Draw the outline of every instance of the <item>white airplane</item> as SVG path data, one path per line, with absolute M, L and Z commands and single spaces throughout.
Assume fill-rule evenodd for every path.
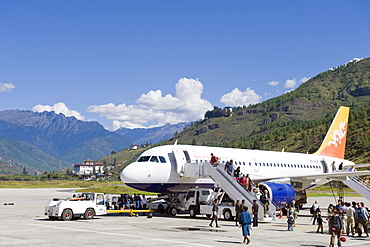
M 306 195 L 305 190 L 327 183 L 332 180 L 346 180 L 346 176 L 363 175 L 370 174 L 370 171 L 349 171 L 348 169 L 356 165 L 352 162 L 344 159 L 349 110 L 349 107 L 340 107 L 323 142 L 318 151 L 313 154 L 296 153 L 228 148 L 190 145 L 165 145 L 152 148 L 142 153 L 136 161 L 128 165 L 121 173 L 121 181 L 131 187 L 139 190 L 160 193 L 169 193 L 184 192 L 191 188 L 197 187 L 204 188 L 213 188 L 215 183 L 210 177 L 184 177 L 184 169 L 187 163 L 195 163 L 210 162 L 211 153 L 215 154 L 224 163 L 232 159 L 235 167 L 239 166 L 243 174 L 248 174 L 255 183 L 264 182 L 272 195 L 279 195 L 281 187 L 275 185 L 287 184 L 286 190 L 292 190 L 293 195 L 288 191 L 281 196 L 294 196 L 289 200 L 305 200 Z

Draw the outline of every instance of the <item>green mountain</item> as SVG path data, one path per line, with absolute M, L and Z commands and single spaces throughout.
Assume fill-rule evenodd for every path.
M 344 106 L 351 107 L 347 141 L 346 158 L 358 163 L 370 163 L 370 58 L 350 62 L 317 75 L 301 85 L 297 89 L 255 105 L 232 108 L 232 114 L 229 108 L 222 109 L 215 107 L 215 109 L 206 113 L 204 120 L 197 121 L 180 133 L 168 140 L 160 143 L 160 145 L 173 144 L 176 140 L 182 144 L 187 144 L 241 148 L 268 150 L 311 153 L 318 149 L 339 107 Z M 115 154 L 117 163 L 127 164 L 131 162 L 122 152 Z M 110 160 L 111 155 L 103 159 Z
M 203 145 L 261 149 L 268 150 L 299 152 L 314 152 L 319 146 L 339 106 L 346 106 L 351 107 L 349 129 L 348 133 L 346 158 L 360 162 L 370 162 L 368 152 L 360 143 L 367 143 L 370 135 L 368 121 L 370 97 L 370 58 L 359 61 L 354 61 L 322 73 L 312 78 L 293 91 L 255 105 L 234 108 L 232 114 L 227 117 L 208 118 L 194 123 L 184 131 L 175 136 L 166 143 L 170 143 L 177 139 L 179 143 Z
M 67 117 L 62 114 L 57 114 L 54 112 L 47 112 L 39 113 L 30 111 L 10 110 L 0 112 L 0 159 L 7 166 L 0 164 L 0 174 L 3 166 L 6 171 L 12 170 L 8 167 L 14 167 L 14 173 L 19 172 L 19 167 L 24 166 L 28 169 L 34 170 L 39 172 L 65 169 L 66 168 L 71 168 L 73 163 L 79 163 L 89 158 L 95 160 L 108 155 L 113 151 L 118 151 L 129 147 L 131 143 L 122 136 L 107 130 L 97 122 L 84 122 L 72 117 Z
M 5 137 L 0 137 L 0 152 L 1 156 L 0 165 L 0 174 L 19 174 L 23 172 L 24 167 L 26 167 L 27 172 L 32 175 L 36 172 L 40 173 L 43 171 L 57 171 L 68 168 L 71 168 L 71 164 L 67 162 L 58 159 L 41 151 L 36 147 L 25 142 Z

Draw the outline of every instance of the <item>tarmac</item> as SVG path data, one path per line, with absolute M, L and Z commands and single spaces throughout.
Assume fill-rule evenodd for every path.
M 201 247 L 220 246 L 224 247 L 235 246 L 246 246 L 242 242 L 241 229 L 235 226 L 235 222 L 222 220 L 219 221 L 221 228 L 209 227 L 210 221 L 205 217 L 190 218 L 188 214 L 184 214 L 174 217 L 155 214 L 150 218 L 143 216 L 131 217 L 127 214 L 113 214 L 95 217 L 92 221 L 83 219 L 68 221 L 52 221 L 44 216 L 44 205 L 54 197 L 63 198 L 71 197 L 71 190 L 61 189 L 0 189 L 0 246 L 106 246 L 131 246 L 135 247 L 148 246 L 196 246 Z M 327 225 L 324 225 L 324 234 L 316 233 L 317 226 L 312 224 L 309 208 L 316 199 L 324 212 L 329 203 L 335 203 L 334 197 L 310 197 L 305 207 L 300 211 L 296 226 L 293 232 L 287 230 L 287 217 L 279 218 L 273 222 L 260 223 L 258 227 L 252 229 L 251 236 L 252 242 L 247 246 L 256 246 L 293 247 L 297 246 L 312 247 L 319 247 L 328 246 L 330 237 L 327 233 Z M 341 246 L 370 246 L 370 238 L 362 237 L 346 237 L 347 241 Z M 362 197 L 346 197 L 344 201 L 363 201 L 366 206 L 370 206 L 370 202 Z

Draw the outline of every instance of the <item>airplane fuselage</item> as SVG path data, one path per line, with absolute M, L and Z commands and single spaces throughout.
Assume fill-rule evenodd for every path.
M 332 162 L 337 170 L 339 165 L 342 161 L 344 169 L 355 164 L 351 161 L 320 155 L 256 150 L 214 147 L 186 145 L 166 145 L 152 148 L 146 151 L 134 162 L 126 167 L 121 174 L 121 180 L 128 186 L 142 190 L 163 193 L 174 191 L 185 191 L 192 187 L 204 187 L 209 188 L 213 187 L 214 182 L 209 177 L 188 177 L 182 176 L 182 170 L 185 163 L 196 163 L 209 162 L 212 153 L 219 158 L 219 165 L 224 165 L 228 160 L 233 160 L 233 166 L 241 168 L 241 173 L 248 174 L 253 180 L 262 181 L 275 178 L 288 178 L 298 176 L 312 175 L 332 172 Z M 309 183 L 302 186 L 301 191 L 313 185 Z

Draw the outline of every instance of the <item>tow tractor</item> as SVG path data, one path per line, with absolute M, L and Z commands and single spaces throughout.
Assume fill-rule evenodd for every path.
M 126 209 L 110 210 L 108 196 L 102 193 L 78 193 L 73 196 L 73 198 L 67 199 L 61 199 L 55 198 L 47 203 L 45 207 L 45 215 L 49 217 L 49 219 L 54 220 L 61 219 L 67 221 L 80 218 L 82 215 L 86 220 L 92 219 L 96 216 L 103 215 L 110 213 L 129 213 L 130 216 L 138 216 L 137 212 L 138 213 L 148 213 L 146 217 L 151 218 L 152 216 L 152 210 L 144 210 Z

